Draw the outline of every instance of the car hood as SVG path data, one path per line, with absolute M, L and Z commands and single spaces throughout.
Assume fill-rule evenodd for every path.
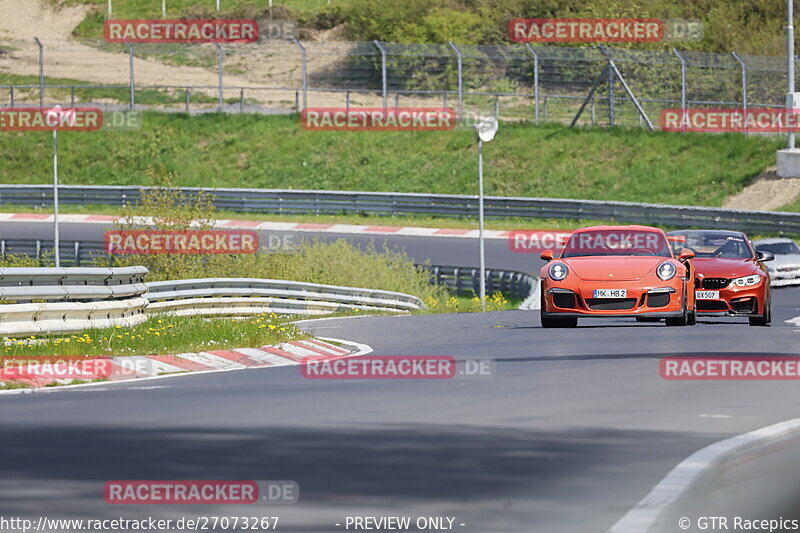
M 754 273 L 758 270 L 758 266 L 752 260 L 748 259 L 720 258 L 695 258 L 691 260 L 697 273 L 705 277 L 711 277 L 734 278 L 750 275 Z
M 665 257 L 649 256 L 595 256 L 591 257 L 581 257 L 567 258 L 562 260 L 576 276 L 585 280 L 605 280 L 624 281 L 641 279 L 650 273 L 662 262 L 669 259 Z

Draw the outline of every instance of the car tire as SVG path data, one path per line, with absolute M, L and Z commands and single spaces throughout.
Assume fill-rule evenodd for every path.
M 541 326 L 544 328 L 573 328 L 577 326 L 577 317 L 549 317 L 541 316 Z
M 694 310 L 689 313 L 687 324 L 688 325 L 692 326 L 696 325 L 697 321 L 697 315 L 695 310 Z
M 667 326 L 684 326 L 689 325 L 690 318 L 689 316 L 689 312 L 686 306 L 684 304 L 682 316 L 676 317 L 667 317 L 665 320 Z
M 763 315 L 754 317 L 749 317 L 749 322 L 750 326 L 768 326 L 771 322 L 771 296 L 766 301 Z

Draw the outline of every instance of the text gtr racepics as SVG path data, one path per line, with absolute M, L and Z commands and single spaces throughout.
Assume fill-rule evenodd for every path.
M 689 250 L 683 250 L 675 258 L 666 236 L 661 229 L 643 226 L 598 226 L 576 230 L 571 234 L 557 260 L 551 250 L 544 251 L 541 256 L 548 263 L 541 269 L 541 322 L 543 327 L 576 327 L 578 317 L 610 317 L 631 316 L 643 321 L 666 319 L 667 326 L 691 325 L 695 324 L 694 276 L 690 260 L 694 254 Z
M 682 230 L 667 233 L 668 239 L 673 242 L 674 249 L 689 249 L 696 255 L 692 262 L 695 269 L 696 285 L 697 312 L 702 316 L 731 316 L 748 317 L 751 326 L 767 326 L 771 320 L 771 307 L 770 276 L 763 262 L 774 260 L 774 255 L 769 252 L 756 252 L 744 233 L 733 231 L 709 230 Z

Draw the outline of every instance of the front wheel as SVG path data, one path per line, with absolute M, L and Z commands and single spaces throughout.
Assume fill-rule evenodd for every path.
M 549 317 L 541 316 L 541 326 L 544 328 L 573 328 L 577 326 L 578 317 Z
M 763 315 L 755 317 L 749 317 L 749 322 L 750 326 L 768 326 L 771 322 L 771 297 L 766 301 Z
M 690 324 L 690 316 L 687 308 L 684 306 L 682 315 L 678 317 L 669 317 L 665 319 L 666 325 L 669 326 L 685 326 Z

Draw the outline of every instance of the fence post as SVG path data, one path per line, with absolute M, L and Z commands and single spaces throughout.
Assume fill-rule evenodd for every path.
M 162 0 L 162 18 L 166 18 L 166 0 Z
M 218 107 L 219 114 L 223 112 L 223 52 L 221 45 L 217 42 L 213 42 L 213 43 L 217 50 L 218 60 L 218 82 L 219 86 L 218 91 Z
M 539 100 L 540 102 L 539 89 L 539 57 L 538 55 L 529 43 L 526 43 L 526 47 L 532 55 L 534 59 L 534 94 L 535 116 L 535 122 L 539 124 L 540 114 L 540 107 Z
M 190 98 L 189 87 L 185 88 L 185 109 L 187 113 L 189 113 L 190 107 Z
M 303 107 L 303 109 L 307 108 L 307 95 L 308 91 L 307 70 L 307 52 L 304 46 L 300 42 L 299 40 L 295 39 L 294 42 L 298 47 L 300 49 L 302 61 L 301 69 L 302 75 Z
M 373 44 L 377 47 L 381 54 L 381 67 L 382 89 L 383 108 L 386 109 L 387 105 L 388 87 L 387 65 L 386 54 L 386 50 L 378 40 L 374 40 Z
M 458 110 L 459 118 L 464 117 L 463 85 L 463 60 L 461 52 L 458 48 L 453 42 L 448 43 L 455 52 L 457 56 L 458 80 Z
M 679 59 L 681 63 L 681 111 L 682 109 L 681 126 L 682 132 L 686 132 L 687 118 L 686 81 L 686 62 L 684 57 L 678 50 L 673 48 L 673 51 Z
M 10 107 L 12 107 L 13 108 L 15 104 L 14 91 L 14 87 L 12 84 L 10 87 Z
M 745 115 L 744 126 L 744 134 L 748 136 L 747 122 L 746 118 L 748 106 L 747 75 L 747 67 L 745 62 L 740 56 L 737 52 L 733 51 L 732 54 L 735 59 L 740 63 L 741 67 L 742 91 L 742 98 L 743 114 Z
M 39 100 L 40 108 L 44 108 L 44 65 L 43 46 L 41 42 L 38 37 L 33 37 L 39 49 L 39 79 L 40 91 Z
M 135 105 L 135 93 L 134 62 L 133 46 L 125 39 L 125 43 L 128 49 L 129 55 L 129 73 L 130 95 L 130 109 L 134 111 Z
M 615 122 L 614 92 L 614 77 L 610 65 L 611 61 L 608 57 L 609 68 L 607 69 L 608 77 L 608 110 L 609 126 L 613 127 Z
M 107 5 L 108 3 L 107 10 L 107 15 L 108 19 L 112 19 L 112 0 L 108 0 Z
M 654 127 L 641 104 L 633 92 L 628 85 L 622 74 L 619 70 L 610 54 L 604 47 L 600 47 L 601 51 L 605 54 L 608 59 L 608 64 L 609 76 L 611 83 L 612 94 L 610 95 L 613 99 L 613 82 L 614 76 L 619 80 L 623 88 L 637 110 L 640 116 L 647 124 L 650 131 L 654 131 Z M 612 120 L 612 127 L 613 125 L 613 109 L 611 110 Z
M 244 109 L 244 88 L 240 88 L 240 103 L 239 107 L 240 111 L 240 114 L 243 113 Z

